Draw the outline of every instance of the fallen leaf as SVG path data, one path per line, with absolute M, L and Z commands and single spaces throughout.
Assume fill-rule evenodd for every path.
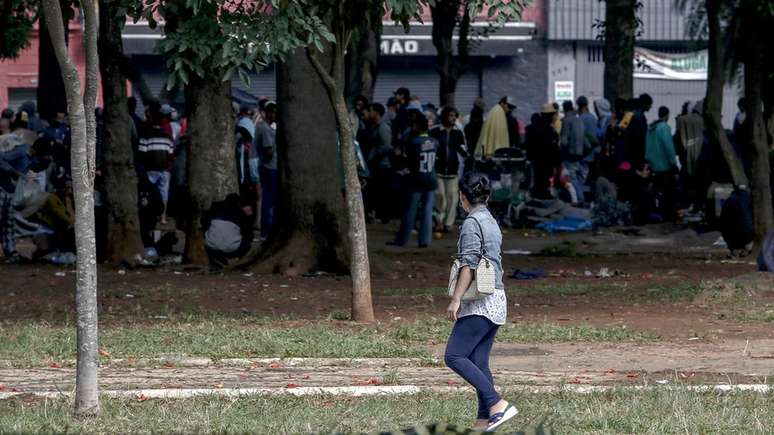
M 165 361 L 164 366 L 166 368 L 174 368 L 175 366 L 172 362 L 168 361 Z
M 219 388 L 218 389 L 224 388 L 224 384 L 222 383 L 216 383 L 211 385 L 215 388 Z
M 452 380 L 447 380 L 447 385 L 450 386 L 455 386 L 460 385 L 460 382 L 459 382 Z
M 306 380 L 310 379 L 310 376 L 309 375 L 305 375 L 301 377 L 303 378 L 302 379 Z
M 609 374 L 613 374 L 617 373 L 617 370 L 612 368 L 608 368 L 610 369 L 607 369 L 606 373 Z
M 262 365 L 258 362 L 253 362 L 249 367 L 249 369 L 254 369 L 262 367 L 260 366 Z
M 332 401 L 324 401 L 321 406 L 324 408 L 330 409 L 335 407 L 335 403 Z
M 4 391 L 6 388 L 7 387 L 3 384 L 0 384 L 0 391 Z
M 11 388 L 11 390 L 9 391 L 14 392 L 18 392 L 21 391 L 16 388 Z
M 269 368 L 273 369 L 277 369 L 281 368 L 281 365 L 279 363 L 275 362 L 274 362 L 270 364 L 269 363 Z
M 98 352 L 100 353 L 98 354 L 104 357 L 109 357 L 110 355 L 110 353 L 104 348 L 100 348 Z
M 581 380 L 577 378 L 574 378 L 568 382 L 571 384 L 581 384 L 582 382 Z
M 637 373 L 627 373 L 626 377 L 627 376 L 629 378 L 635 378 L 639 377 L 639 374 Z
M 167 345 L 171 344 L 173 340 L 171 336 L 164 336 L 162 340 L 163 340 L 164 344 L 168 344 Z
M 294 383 L 288 383 L 285 387 L 289 389 L 301 387 L 301 385 Z
M 143 394 L 139 394 L 137 397 L 137 401 L 139 402 L 143 402 L 148 400 L 149 398 L 147 395 Z
M 360 380 L 356 381 L 356 385 L 360 386 L 375 385 L 381 385 L 382 383 L 381 379 L 375 378 L 369 378 L 369 379 L 362 381 Z
M 245 373 L 242 373 L 237 376 L 241 379 L 245 379 L 248 378 L 249 375 Z
M 51 363 L 50 367 L 53 368 L 61 368 L 61 365 L 55 362 L 53 363 Z

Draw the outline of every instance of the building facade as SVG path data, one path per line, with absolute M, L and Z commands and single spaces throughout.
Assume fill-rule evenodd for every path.
M 469 111 L 476 97 L 483 97 L 489 108 L 505 95 L 515 98 L 518 106 L 517 116 L 525 121 L 546 102 L 587 96 L 591 100 L 603 97 L 604 48 L 594 24 L 604 20 L 605 2 L 597 0 L 536 0 L 525 10 L 520 22 L 508 23 L 483 37 L 479 36 L 489 25 L 485 22 L 474 23 L 469 70 L 459 79 L 455 104 L 462 113 Z M 638 66 L 644 60 L 653 60 L 654 70 L 639 68 L 635 74 L 634 95 L 646 92 L 653 97 L 655 107 L 666 105 L 675 116 L 686 101 L 696 102 L 704 97 L 706 82 L 706 53 L 703 42 L 692 39 L 687 33 L 684 14 L 675 8 L 673 0 L 647 0 L 639 12 L 643 25 L 637 41 Z M 424 22 L 412 25 L 408 34 L 401 26 L 388 21 L 384 22 L 374 99 L 384 103 L 396 88 L 405 86 L 427 103 L 438 103 L 439 77 L 434 65 L 435 51 L 431 38 L 432 24 L 430 14 L 425 12 Z M 155 51 L 156 42 L 163 37 L 159 29 L 151 30 L 145 22 L 135 23 L 128 22 L 123 35 L 125 53 L 142 73 L 152 91 L 157 92 L 164 86 L 166 75 L 164 61 Z M 34 100 L 37 80 L 37 33 L 19 59 L 0 63 L 0 107 L 18 107 L 23 101 Z M 275 97 L 275 70 L 270 66 L 252 77 L 249 85 L 234 80 L 234 92 L 245 92 L 255 97 Z M 82 29 L 76 21 L 70 27 L 71 53 L 83 72 Z M 723 123 L 729 127 L 734 117 L 738 90 L 728 86 L 724 96 Z M 685 73 L 686 65 L 691 67 L 689 73 Z

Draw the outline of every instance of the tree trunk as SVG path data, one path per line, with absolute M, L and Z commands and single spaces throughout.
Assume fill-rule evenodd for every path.
M 229 194 L 238 192 L 236 176 L 237 172 L 233 144 L 234 121 L 232 115 L 230 95 L 231 89 L 231 81 L 222 81 L 223 74 L 212 74 L 208 79 L 192 78 L 187 88 L 190 112 L 190 153 L 188 157 L 188 185 L 192 208 L 190 225 L 187 226 L 186 243 L 184 258 L 186 262 L 203 267 L 208 264 L 201 219 L 213 202 L 221 201 Z
M 332 56 L 330 74 L 318 58 L 314 48 L 307 48 L 307 55 L 325 86 L 336 120 L 343 169 L 348 220 L 348 237 L 350 245 L 350 270 L 353 282 L 352 301 L 352 319 L 358 322 L 375 322 L 371 293 L 370 270 L 364 208 L 360 183 L 358 177 L 353 134 L 343 93 L 344 53 L 349 38 L 344 31 L 339 30 L 336 44 L 327 51 Z
M 104 166 L 103 171 L 108 219 L 108 233 L 107 256 L 109 262 L 116 265 L 121 264 L 135 265 L 137 256 L 143 252 L 138 213 L 138 180 L 134 165 L 134 159 L 131 138 L 131 120 L 127 108 L 126 79 L 121 70 L 121 63 L 124 58 L 122 45 L 121 28 L 126 17 L 117 15 L 114 1 L 107 1 L 102 3 L 100 10 L 99 49 L 100 67 L 103 93 L 105 133 L 103 138 L 104 148 Z
M 437 52 L 436 59 L 436 69 L 440 76 L 439 87 L 439 98 L 440 106 L 454 106 L 457 83 L 460 76 L 460 68 L 454 58 L 453 47 L 453 35 L 460 7 L 460 0 L 446 0 L 437 2 L 435 6 L 431 6 L 431 12 L 433 24 L 432 29 L 432 40 Z
M 58 112 L 67 113 L 68 103 L 63 80 L 63 76 L 51 41 L 50 29 L 46 26 L 39 26 L 38 73 L 37 102 L 37 109 L 42 119 L 49 119 Z M 64 5 L 69 9 L 70 2 L 64 2 L 59 4 L 64 14 L 62 30 L 65 46 L 68 45 L 69 34 L 68 27 L 69 18 L 71 14 L 68 9 L 62 9 Z M 45 22 L 45 9 L 41 15 L 40 23 Z
M 633 94 L 634 50 L 637 23 L 636 18 L 636 10 L 637 0 L 606 0 L 605 37 L 604 97 L 613 103 L 616 98 L 631 98 Z
M 280 273 L 293 276 L 320 271 L 348 273 L 348 250 L 345 238 L 347 223 L 340 176 L 336 163 L 338 157 L 336 143 L 335 116 L 329 105 L 319 103 L 328 99 L 325 89 L 303 49 L 298 49 L 277 67 L 278 121 L 277 141 L 278 161 L 280 168 L 280 193 L 275 209 L 275 221 L 284 223 L 277 225 L 265 248 L 258 269 L 263 272 Z
M 767 234 L 772 228 L 772 201 L 770 181 L 771 173 L 767 135 L 766 128 L 763 117 L 763 107 L 764 53 L 766 49 L 766 42 L 760 39 L 760 35 L 755 33 L 761 29 L 761 20 L 757 17 L 754 7 L 748 3 L 745 24 L 748 29 L 747 34 L 745 52 L 744 83 L 747 106 L 746 110 L 747 116 L 746 123 L 751 141 L 752 157 L 752 178 L 751 182 L 752 192 L 754 241 L 756 246 L 760 247 Z
M 71 152 L 73 187 L 76 212 L 75 224 L 77 259 L 76 301 L 77 317 L 77 355 L 75 413 L 77 418 L 97 415 L 100 409 L 97 371 L 98 355 L 96 247 L 93 190 L 94 186 L 96 129 L 93 110 L 90 117 L 86 111 L 94 107 L 97 89 L 96 72 L 98 62 L 96 45 L 97 37 L 96 7 L 93 0 L 84 0 L 82 4 L 85 20 L 84 42 L 86 47 L 87 69 L 85 89 L 85 95 L 81 95 L 81 85 L 76 67 L 69 56 L 64 37 L 62 13 L 58 0 L 43 0 L 46 21 L 55 55 L 61 69 L 67 97 L 67 103 L 71 127 L 72 146 Z
M 366 35 L 360 39 L 347 56 L 347 83 L 346 96 L 348 102 L 352 102 L 358 95 L 362 95 L 372 102 L 374 94 L 374 90 L 378 72 L 377 68 L 380 46 L 380 41 L 381 33 L 373 29 L 369 29 Z
M 706 0 L 706 7 L 709 32 L 708 53 L 708 75 L 706 95 L 704 102 L 704 121 L 712 144 L 721 150 L 730 170 L 734 184 L 738 187 L 747 186 L 749 183 L 740 158 L 729 141 L 721 122 L 724 89 L 726 74 L 723 37 L 720 22 L 720 0 Z

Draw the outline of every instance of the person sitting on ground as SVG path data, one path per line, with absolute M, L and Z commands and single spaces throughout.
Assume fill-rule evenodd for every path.
M 240 197 L 235 194 L 230 194 L 222 201 L 214 203 L 202 220 L 202 225 L 205 236 L 205 245 L 212 269 L 220 269 L 228 264 L 229 259 L 240 258 L 248 252 L 253 237 L 251 220 L 249 215 L 250 207 L 242 205 Z

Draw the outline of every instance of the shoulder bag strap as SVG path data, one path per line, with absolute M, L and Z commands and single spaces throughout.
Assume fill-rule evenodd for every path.
M 477 225 L 479 229 L 481 236 L 482 253 L 481 256 L 485 258 L 487 253 L 486 249 L 485 238 L 483 229 L 478 219 L 477 219 L 471 215 L 468 218 L 473 220 Z

